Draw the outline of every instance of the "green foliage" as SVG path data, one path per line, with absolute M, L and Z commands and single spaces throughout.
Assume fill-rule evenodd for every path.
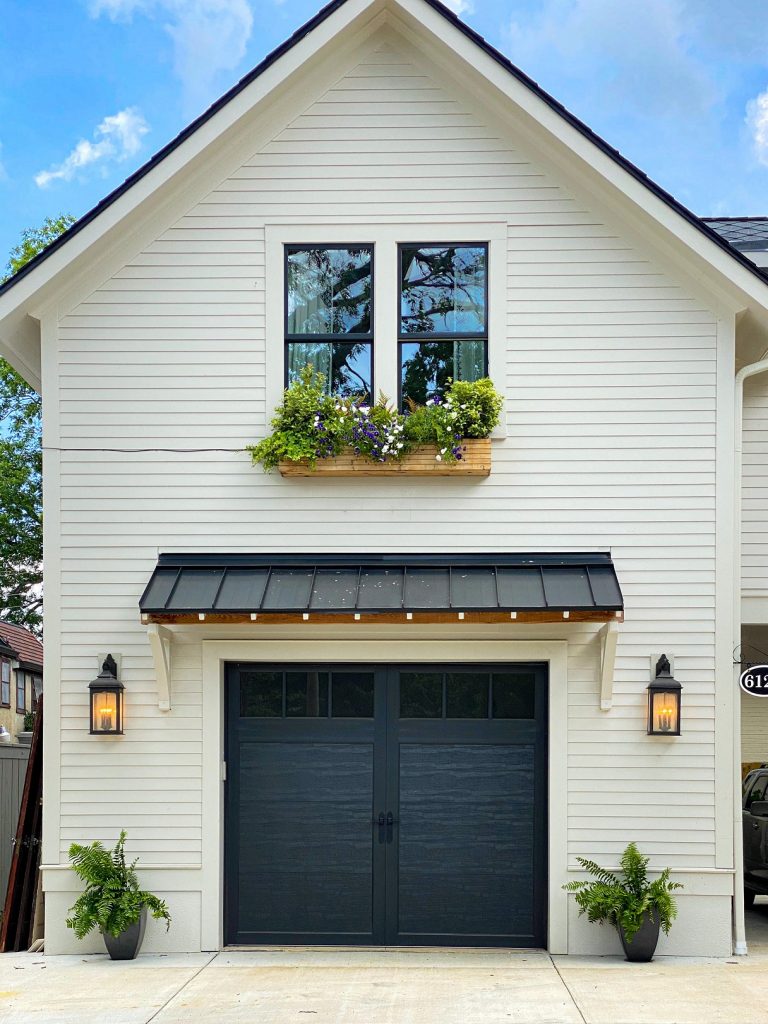
M 127 865 L 124 852 L 126 832 L 122 831 L 113 851 L 106 850 L 98 840 L 87 846 L 71 843 L 69 854 L 73 869 L 80 879 L 86 883 L 84 891 L 69 910 L 71 915 L 66 922 L 67 926 L 75 931 L 77 938 L 82 939 L 95 927 L 116 937 L 138 920 L 143 906 L 147 907 L 154 918 L 166 920 L 166 928 L 170 927 L 171 918 L 166 903 L 152 894 L 140 889 L 135 868 L 137 860 Z
M 23 730 L 28 732 L 34 730 L 35 716 L 35 712 L 30 711 L 25 713 L 23 721 Z
M 642 923 L 644 915 L 648 913 L 652 920 L 657 914 L 662 929 L 667 935 L 677 914 L 677 906 L 671 891 L 683 888 L 679 883 L 670 882 L 670 869 L 665 869 L 655 881 L 648 883 L 647 870 L 649 858 L 641 855 L 635 843 L 630 842 L 622 855 L 620 863 L 623 879 L 588 859 L 576 858 L 582 867 L 595 881 L 574 881 L 562 886 L 567 891 L 573 893 L 581 914 L 586 913 L 590 922 L 609 922 L 622 929 L 626 942 L 630 944 Z
M 307 461 L 314 468 L 318 459 L 333 457 L 349 447 L 357 455 L 379 462 L 401 460 L 415 444 L 432 444 L 438 447 L 437 460 L 451 462 L 463 458 L 462 438 L 467 437 L 487 437 L 498 421 L 502 400 L 487 377 L 476 382 L 450 382 L 443 398 L 430 399 L 426 406 L 412 406 L 408 416 L 401 415 L 383 395 L 371 406 L 359 399 L 326 395 L 324 377 L 308 365 L 296 381 L 284 392 L 283 402 L 272 421 L 273 432 L 258 444 L 249 447 L 254 463 L 261 463 L 267 472 L 281 461 Z
M 5 619 L 39 633 L 42 626 L 42 559 L 41 398 L 4 360 L 0 358 L 0 609 Z M 39 229 L 25 229 L 20 243 L 11 251 L 3 281 L 8 279 L 74 223 L 74 217 L 62 215 L 55 219 L 47 218 Z

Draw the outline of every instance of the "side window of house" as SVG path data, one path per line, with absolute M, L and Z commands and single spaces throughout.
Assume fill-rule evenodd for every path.
M 18 713 L 26 713 L 26 686 L 27 674 L 21 671 L 16 671 L 16 709 Z
M 488 365 L 487 266 L 488 246 L 479 244 L 402 244 L 399 248 L 399 327 L 400 405 L 406 411 L 411 401 L 422 405 L 433 395 L 444 390 L 448 379 L 474 381 L 486 375 Z
M 4 658 L 0 660 L 0 704 L 7 707 L 10 706 L 11 665 L 9 660 Z
M 342 395 L 362 395 L 369 399 L 372 394 L 373 298 L 373 245 L 353 246 L 286 246 L 285 349 L 285 383 L 290 385 L 308 364 L 324 375 L 327 391 Z

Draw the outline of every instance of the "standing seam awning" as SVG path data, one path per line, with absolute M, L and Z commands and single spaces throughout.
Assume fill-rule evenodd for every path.
M 312 618 L 349 613 L 376 615 L 389 613 L 470 612 L 557 612 L 622 613 L 623 599 L 612 559 L 607 553 L 428 555 L 361 554 L 351 555 L 280 555 L 162 554 L 140 600 L 140 611 L 147 621 L 172 621 L 175 616 L 295 615 L 312 613 Z

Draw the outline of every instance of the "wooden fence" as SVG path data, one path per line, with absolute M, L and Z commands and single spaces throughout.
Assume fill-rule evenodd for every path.
M 0 745 L 0 892 L 5 892 L 13 853 L 13 845 L 16 834 L 20 806 L 22 801 L 26 770 L 31 748 L 26 745 Z

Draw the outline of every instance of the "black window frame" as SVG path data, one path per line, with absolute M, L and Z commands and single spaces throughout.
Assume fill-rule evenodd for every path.
M 373 403 L 376 392 L 375 385 L 375 242 L 331 242 L 283 243 L 283 385 L 285 390 L 289 387 L 288 358 L 289 344 L 298 342 L 307 343 L 314 339 L 320 342 L 344 342 L 351 343 L 358 341 L 370 343 L 370 391 L 367 397 Z M 318 335 L 288 332 L 288 272 L 289 258 L 292 253 L 313 250 L 331 250 L 370 249 L 370 331 L 358 334 L 334 333 Z
M 489 241 L 399 242 L 397 246 L 397 379 L 397 409 L 403 411 L 402 376 L 402 344 L 423 341 L 444 341 L 479 340 L 484 342 L 483 376 L 488 376 L 490 336 L 489 327 L 489 278 L 490 274 L 489 253 L 490 247 Z M 440 248 L 482 248 L 485 252 L 484 304 L 485 308 L 484 332 L 403 332 L 402 327 L 402 271 L 403 249 L 417 249 Z

